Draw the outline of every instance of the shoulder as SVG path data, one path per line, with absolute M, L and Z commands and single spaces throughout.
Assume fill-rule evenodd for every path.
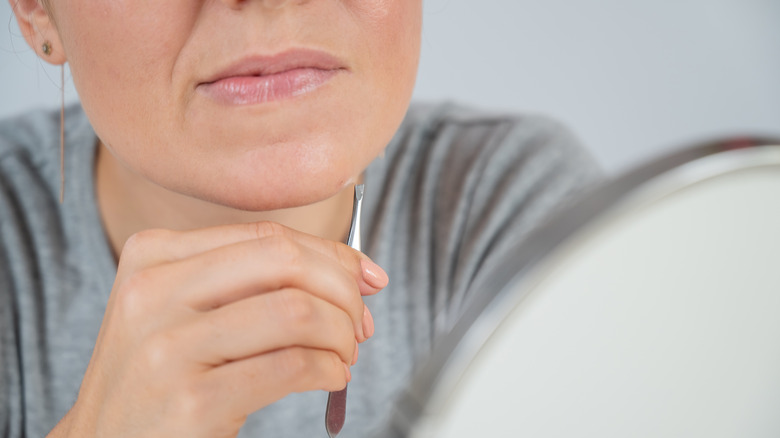
M 37 262 L 42 254 L 49 256 L 65 248 L 65 226 L 68 219 L 85 214 L 74 209 L 82 206 L 77 199 L 69 199 L 64 203 L 59 202 L 60 184 L 60 110 L 38 110 L 0 121 L 0 251 L 5 251 L 8 259 L 0 269 L 17 280 L 29 275 L 26 268 Z M 91 166 L 94 147 L 94 134 L 80 106 L 72 106 L 66 109 L 65 142 L 66 175 L 74 182 L 92 178 Z M 94 195 L 88 190 L 75 191 L 79 187 L 72 187 L 70 198 Z
M 541 114 L 486 110 L 449 102 L 440 103 L 414 103 L 410 108 L 399 131 L 400 136 L 426 135 L 431 139 L 454 142 L 461 148 L 478 145 L 511 143 L 516 149 L 531 146 L 527 141 L 534 140 L 537 144 L 540 140 L 559 139 L 568 140 L 559 144 L 567 149 L 581 150 L 580 145 L 569 129 L 557 121 Z
M 464 301 L 474 292 L 470 288 L 489 266 L 505 256 L 507 249 L 545 222 L 554 212 L 602 180 L 602 171 L 574 134 L 558 122 L 546 116 L 482 111 L 450 103 L 413 105 L 396 136 L 388 147 L 385 158 L 375 163 L 371 177 L 381 191 L 374 200 L 365 200 L 378 221 L 373 227 L 378 244 L 377 253 L 415 271 L 413 278 L 421 279 L 421 285 L 404 285 L 409 288 L 429 287 L 438 329 L 445 330 Z
M 38 109 L 0 120 L 0 184 L 8 196 L 8 190 L 14 190 L 16 195 L 37 189 L 55 194 L 59 191 L 60 159 L 60 109 Z M 94 134 L 79 104 L 75 104 L 66 108 L 65 125 L 66 151 L 75 146 L 81 147 L 85 138 L 93 138 Z
M 601 171 L 582 144 L 570 130 L 553 119 L 542 115 L 487 111 L 450 103 L 434 104 L 416 104 L 411 107 L 396 137 L 387 150 L 389 155 L 398 154 L 427 162 L 429 166 L 438 167 L 441 172 L 459 174 L 475 172 L 493 174 L 505 172 L 518 176 L 521 172 L 525 175 L 556 170 L 559 178 L 576 179 L 600 179 Z
M 14 283 L 18 282 L 18 273 L 24 270 L 21 261 L 36 259 L 31 244 L 37 235 L 35 224 L 47 218 L 56 205 L 54 191 L 54 179 L 59 166 L 59 111 L 37 110 L 0 120 L 0 261 L 0 280 Z M 10 284 L 3 284 L 0 288 L 7 293 L 14 293 Z
M 60 127 L 60 109 L 36 109 L 0 120 L 0 160 L 6 160 L 10 157 L 24 157 L 38 166 L 44 166 L 53 161 L 59 165 Z M 65 111 L 65 124 L 66 142 L 70 143 L 75 138 L 81 138 L 84 134 L 93 135 L 89 124 L 84 113 L 79 104 L 74 104 L 67 107 Z
M 59 111 L 39 109 L 0 120 L 0 160 L 4 160 L 11 156 L 25 155 L 31 157 L 41 156 L 45 151 L 54 147 L 55 141 L 59 142 Z
M 521 203 L 526 197 L 544 195 L 563 197 L 565 186 L 575 191 L 602 179 L 602 171 L 576 136 L 559 122 L 542 115 L 483 111 L 451 103 L 417 104 L 412 106 L 396 136 L 388 147 L 384 168 L 388 179 L 402 175 L 424 184 L 418 188 L 435 190 L 441 197 L 488 196 L 502 192 L 510 195 L 509 202 Z

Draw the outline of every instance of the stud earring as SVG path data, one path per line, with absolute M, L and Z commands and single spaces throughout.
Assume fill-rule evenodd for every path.
M 42 45 L 42 51 L 45 55 L 49 56 L 50 54 L 51 56 L 52 50 L 51 42 L 47 41 L 45 41 Z

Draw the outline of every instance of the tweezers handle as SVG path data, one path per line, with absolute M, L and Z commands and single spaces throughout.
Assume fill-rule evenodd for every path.
M 332 438 L 336 437 L 343 427 L 345 422 L 346 410 L 347 386 L 343 390 L 330 392 L 327 401 L 325 417 L 325 425 L 329 437 Z M 360 219 L 362 211 L 362 205 L 364 190 L 364 185 L 360 184 L 355 186 L 352 215 L 350 228 L 347 240 L 347 245 L 360 252 L 361 248 Z

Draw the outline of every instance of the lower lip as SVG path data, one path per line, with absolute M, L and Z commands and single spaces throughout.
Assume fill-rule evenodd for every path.
M 328 70 L 309 68 L 300 68 L 264 76 L 242 76 L 230 77 L 209 83 L 199 84 L 198 90 L 219 103 L 234 105 L 248 105 L 265 103 L 293 98 L 313 92 L 325 84 L 342 70 L 338 69 Z

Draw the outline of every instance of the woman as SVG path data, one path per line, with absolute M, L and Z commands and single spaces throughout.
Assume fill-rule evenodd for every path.
M 59 113 L 31 113 L 0 123 L 0 258 L 0 367 L 0 428 L 7 437 L 38 436 L 322 436 L 326 393 L 350 385 L 345 436 L 363 437 L 383 425 L 389 404 L 436 339 L 451 324 L 475 280 L 554 208 L 598 178 L 593 166 L 567 132 L 542 118 L 485 115 L 448 105 L 409 107 L 420 50 L 421 0 L 261 1 L 9 0 L 28 44 L 49 64 L 69 64 L 82 105 L 65 110 L 65 200 L 59 204 Z M 349 228 L 353 185 L 360 180 L 367 186 L 363 220 L 363 255 L 342 244 Z

